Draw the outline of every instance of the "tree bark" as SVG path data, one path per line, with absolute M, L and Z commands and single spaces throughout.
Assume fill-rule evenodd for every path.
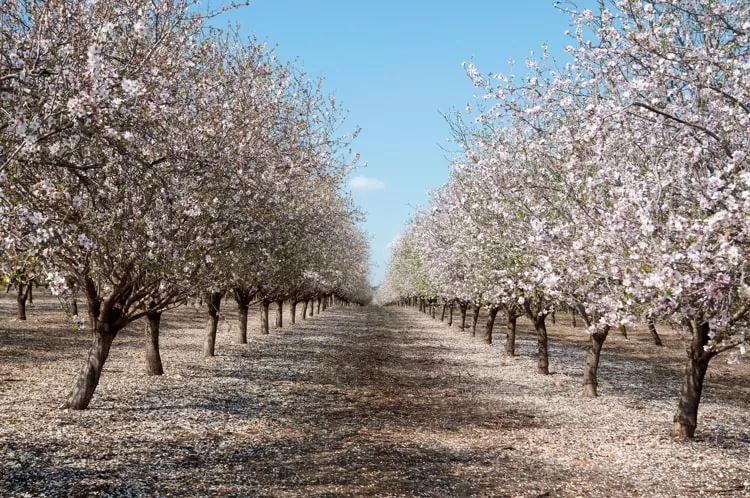
M 518 316 L 514 313 L 508 309 L 507 314 L 507 329 L 506 334 L 505 353 L 504 351 L 505 356 L 515 356 L 516 330 Z
M 238 342 L 240 344 L 247 344 L 247 329 L 248 323 L 249 305 L 244 303 L 238 303 L 238 325 L 239 323 Z
M 577 327 L 576 310 L 577 309 L 573 308 L 571 310 L 571 317 L 572 327 L 575 328 Z
M 308 302 L 306 299 L 302 304 L 302 317 L 301 315 L 302 320 L 306 320 L 307 316 L 308 306 Z
M 269 312 L 270 300 L 264 298 L 261 302 L 260 314 L 261 330 L 261 334 L 269 334 Z
M 465 330 L 466 326 L 466 317 L 468 304 L 466 303 L 460 303 L 459 305 L 461 317 L 461 322 L 460 329 L 461 331 Z
M 78 314 L 78 309 L 77 300 L 74 296 L 74 298 L 72 298 L 72 305 L 71 303 L 72 310 L 72 314 L 73 316 L 77 316 Z
M 655 345 L 659 346 L 663 345 L 662 341 L 658 333 L 655 325 L 655 321 L 653 317 L 649 317 L 647 323 L 649 332 L 653 340 Z
M 26 309 L 26 303 L 28 298 L 30 285 L 18 284 L 17 295 L 17 320 L 27 320 Z
M 117 333 L 125 324 L 115 319 L 111 323 L 104 321 L 98 321 L 95 316 L 90 318 L 94 324 L 92 342 L 89 349 L 87 360 L 79 372 L 72 390 L 62 408 L 66 409 L 83 410 L 88 407 L 100 379 L 103 367 L 111 348 L 112 343 Z
M 215 348 L 216 336 L 219 318 L 219 313 L 221 304 L 222 294 L 221 292 L 212 291 L 206 300 L 208 317 L 203 349 L 204 357 L 213 357 L 215 354 Z
M 609 328 L 607 325 L 603 330 L 590 334 L 590 345 L 586 352 L 584 371 L 583 392 L 584 396 L 589 397 L 598 397 L 597 389 L 598 385 L 597 374 L 601 351 L 603 344 L 608 334 Z
M 156 312 L 147 314 L 146 341 L 146 373 L 152 376 L 163 375 L 163 368 L 162 361 L 160 356 L 159 343 L 161 312 Z
M 283 328 L 283 301 L 281 300 L 277 300 L 276 303 L 277 307 L 276 308 L 276 313 L 275 324 L 276 328 Z
M 290 304 L 290 318 L 291 324 L 295 324 L 296 322 L 296 314 L 297 302 L 296 300 L 292 300 Z
M 534 325 L 537 336 L 538 350 L 538 373 L 545 375 L 549 374 L 548 342 L 548 337 L 546 327 L 546 317 L 543 313 L 534 320 Z
M 478 319 L 480 311 L 480 306 L 475 304 L 473 312 L 472 333 L 472 337 L 476 337 L 476 331 Z
M 447 305 L 443 303 L 442 308 L 440 321 L 441 320 L 442 323 L 445 319 Z
M 318 316 L 321 312 L 321 304 L 322 298 L 318 298 L 317 303 L 317 307 L 316 314 L 318 314 Z
M 453 322 L 453 306 L 452 302 L 449 306 L 448 321 L 448 325 L 449 327 L 452 326 Z
M 708 339 L 709 327 L 708 323 L 691 322 L 690 326 L 691 332 L 691 341 L 687 350 L 688 360 L 685 367 L 683 380 L 672 432 L 672 436 L 677 440 L 693 439 L 697 425 L 698 411 L 706 372 L 710 361 L 715 353 L 703 350 Z
M 489 311 L 489 315 L 486 323 L 485 324 L 485 332 L 483 337 L 483 341 L 487 344 L 492 344 L 492 337 L 494 324 L 496 316 L 499 310 L 499 308 L 495 306 L 490 306 Z
M 556 319 L 555 312 L 551 312 L 550 315 L 552 325 L 555 325 L 556 323 Z

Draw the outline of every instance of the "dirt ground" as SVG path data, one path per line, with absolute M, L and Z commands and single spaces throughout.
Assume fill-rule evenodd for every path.
M 659 328 L 666 346 L 652 346 L 645 328 L 630 330 L 628 339 L 614 333 L 605 344 L 600 371 L 600 398 L 587 400 L 580 395 L 585 331 L 571 328 L 568 317 L 561 315 L 550 329 L 551 376 L 535 375 L 535 339 L 522 319 L 515 358 L 502 357 L 504 329 L 498 322 L 493 346 L 409 308 L 335 308 L 293 325 L 259 336 L 256 310 L 252 312 L 249 345 L 236 344 L 235 308 L 228 304 L 217 338 L 217 356 L 206 360 L 201 355 L 203 313 L 186 306 L 165 314 L 161 342 L 165 376 L 149 377 L 143 371 L 143 323 L 134 323 L 117 337 L 90 409 L 81 411 L 59 410 L 87 353 L 88 331 L 72 331 L 54 298 L 40 295 L 28 309 L 29 321 L 14 320 L 12 294 L 0 296 L 0 496 L 257 496 L 280 497 L 340 496 L 529 497 L 588 496 L 750 496 L 750 366 L 747 358 L 734 355 L 716 358 L 710 367 L 695 442 L 675 443 L 669 437 L 684 355 L 678 334 L 664 326 Z

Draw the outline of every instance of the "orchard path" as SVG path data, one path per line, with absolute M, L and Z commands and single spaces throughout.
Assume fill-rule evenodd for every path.
M 162 353 L 167 374 L 159 379 L 141 374 L 141 327 L 132 327 L 116 343 L 90 410 L 81 412 L 61 411 L 53 408 L 64 396 L 82 356 L 81 344 L 60 333 L 54 354 L 26 348 L 27 358 L 14 365 L 8 342 L 0 352 L 0 378 L 13 381 L 0 383 L 0 496 L 267 496 L 275 497 L 356 496 L 692 496 L 699 491 L 721 491 L 724 496 L 742 496 L 750 490 L 741 479 L 746 469 L 747 433 L 733 433 L 727 427 L 711 428 L 723 439 L 696 443 L 687 451 L 698 454 L 699 469 L 684 460 L 684 448 L 666 438 L 673 399 L 662 399 L 674 386 L 636 395 L 585 400 L 578 395 L 581 348 L 564 345 L 552 346 L 554 376 L 533 376 L 533 340 L 524 333 L 519 338 L 519 357 L 502 358 L 502 344 L 489 346 L 409 308 L 335 308 L 267 336 L 252 335 L 248 345 L 233 344 L 232 316 L 220 329 L 215 359 L 200 358 L 201 331 L 194 323 L 203 315 L 177 310 L 164 320 Z M 32 361 L 35 374 L 20 366 Z M 618 376 L 616 367 L 604 375 Z

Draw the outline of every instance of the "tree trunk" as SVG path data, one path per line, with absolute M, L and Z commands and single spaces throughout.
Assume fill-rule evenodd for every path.
M 584 396 L 589 397 L 597 397 L 597 385 L 598 387 L 597 373 L 602 346 L 608 334 L 609 328 L 607 325 L 603 330 L 590 334 L 590 339 L 591 343 L 586 352 L 584 371 L 583 392 Z
M 156 312 L 147 314 L 146 341 L 146 373 L 152 376 L 163 375 L 163 367 L 159 347 L 160 322 L 162 313 Z
M 449 327 L 452 326 L 453 322 L 453 304 L 450 304 L 449 307 L 448 321 L 448 325 Z
M 508 310 L 507 315 L 507 328 L 506 337 L 505 350 L 504 354 L 511 357 L 515 355 L 516 329 L 518 316 L 514 313 Z
M 302 317 L 301 315 L 302 320 L 306 320 L 307 316 L 308 306 L 308 302 L 306 299 L 302 304 Z
M 27 286 L 27 294 L 28 302 L 32 304 L 33 304 L 33 291 L 34 283 L 32 280 Z
M 321 312 L 321 304 L 322 298 L 318 298 L 317 303 L 317 307 L 316 314 L 318 314 L 318 316 Z
M 269 312 L 270 300 L 263 299 L 261 303 L 260 314 L 261 330 L 261 334 L 269 334 Z
M 468 304 L 463 304 L 463 303 L 459 305 L 461 317 L 461 322 L 460 329 L 461 331 L 465 330 L 466 326 L 466 317 Z
M 550 315 L 552 325 L 555 325 L 556 323 L 556 319 L 555 312 L 552 312 Z
M 473 312 L 472 333 L 472 337 L 476 337 L 476 329 L 480 311 L 480 306 L 475 304 Z
M 222 294 L 223 293 L 214 291 L 210 293 L 206 301 L 207 306 L 208 318 L 203 350 L 204 357 L 213 357 L 215 354 L 215 348 L 216 336 L 219 318 L 219 313 L 221 304 Z
M 489 309 L 489 315 L 487 320 L 485 324 L 485 332 L 483 337 L 483 341 L 487 344 L 492 344 L 492 337 L 494 324 L 496 316 L 499 310 L 499 308 L 495 306 L 491 306 Z
M 28 297 L 28 289 L 27 285 L 22 284 L 18 284 L 17 295 L 17 320 L 27 320 L 26 311 L 26 304 Z
M 72 314 L 73 316 L 77 316 L 78 314 L 78 307 L 76 297 L 72 298 L 72 304 L 71 306 L 72 310 Z
M 297 302 L 296 300 L 292 300 L 290 304 L 290 318 L 291 324 L 295 324 L 296 322 L 296 314 Z
M 277 307 L 276 308 L 276 313 L 275 324 L 276 328 L 283 328 L 283 301 L 281 300 L 277 300 L 276 303 Z
M 575 328 L 577 327 L 576 313 L 576 309 L 572 307 L 571 311 L 571 315 L 572 327 Z
M 538 348 L 538 373 L 545 375 L 549 374 L 548 342 L 546 326 L 546 316 L 542 314 L 534 320 L 534 325 L 537 336 Z
M 628 337 L 627 334 L 627 330 L 625 325 L 624 324 L 620 324 L 618 327 L 618 329 L 621 335 L 626 338 Z
M 659 346 L 663 345 L 662 341 L 658 333 L 655 325 L 655 321 L 653 317 L 649 317 L 647 323 L 649 332 L 653 340 L 655 345 Z
M 322 301 L 322 303 L 321 310 L 325 312 L 328 307 L 328 296 L 324 296 L 320 301 Z
M 247 329 L 248 323 L 249 305 L 246 303 L 238 303 L 238 323 L 239 327 L 238 338 L 238 344 L 247 344 Z
M 442 323 L 445 319 L 447 305 L 443 303 L 442 308 L 440 321 L 441 320 Z
M 715 353 L 705 351 L 704 347 L 708 339 L 709 327 L 708 323 L 699 324 L 694 322 L 690 325 L 692 338 L 687 352 L 688 360 L 685 367 L 683 380 L 672 432 L 672 436 L 677 440 L 693 439 L 697 425 L 698 410 L 705 376 L 709 363 Z
M 62 408 L 67 409 L 82 410 L 88 408 L 89 404 L 98 385 L 104 364 L 109 354 L 112 343 L 117 333 L 124 325 L 97 321 L 96 317 L 91 317 L 91 321 L 95 324 L 93 335 L 87 358 L 76 379 L 74 386 Z

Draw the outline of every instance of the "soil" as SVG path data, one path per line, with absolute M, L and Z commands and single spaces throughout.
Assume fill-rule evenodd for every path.
M 59 410 L 86 355 L 89 339 L 87 330 L 73 331 L 54 297 L 37 292 L 25 323 L 14 319 L 14 295 L 0 297 L 0 496 L 257 496 L 280 497 L 343 496 L 519 497 L 618 496 L 750 496 L 750 365 L 746 357 L 733 354 L 717 357 L 709 367 L 696 439 L 684 444 L 668 438 L 685 355 L 678 332 L 660 324 L 664 347 L 653 346 L 645 327 L 628 330 L 628 338 L 612 333 L 605 343 L 599 375 L 599 398 L 583 398 L 581 383 L 586 332 L 571 327 L 569 317 L 560 315 L 549 327 L 551 376 L 536 375 L 536 342 L 529 324 L 520 319 L 516 357 L 503 357 L 504 330 L 500 313 L 492 346 L 475 337 L 407 308 L 335 307 L 302 322 L 299 309 L 296 323 L 260 336 L 256 308 L 252 308 L 249 345 L 236 344 L 236 308 L 227 302 L 217 338 L 217 356 L 205 360 L 201 351 L 205 313 L 188 305 L 166 313 L 162 322 L 161 352 L 166 375 L 151 378 L 144 373 L 144 323 L 133 323 L 118 336 L 88 411 Z

